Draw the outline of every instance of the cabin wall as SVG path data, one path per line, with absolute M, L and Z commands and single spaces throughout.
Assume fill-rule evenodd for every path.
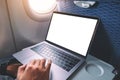
M 15 47 L 13 38 L 12 34 L 11 27 L 8 14 L 7 9 L 6 0 L 0 0 L 0 58 L 4 56 L 9 55 L 15 52 Z
M 49 22 L 49 20 L 47 21 L 36 21 L 30 18 L 25 11 L 25 8 L 24 8 L 22 0 L 7 0 L 7 2 L 9 10 L 12 28 L 14 33 L 16 46 L 17 50 L 18 51 L 26 47 L 42 41 L 46 38 L 45 37 L 47 30 Z
M 45 21 L 37 21 L 30 18 L 25 11 L 24 7 L 23 6 L 22 0 L 0 0 L 0 57 L 6 56 L 18 51 L 19 51 L 24 48 L 40 42 L 44 40 L 45 39 L 45 35 L 46 35 L 49 23 L 49 19 Z

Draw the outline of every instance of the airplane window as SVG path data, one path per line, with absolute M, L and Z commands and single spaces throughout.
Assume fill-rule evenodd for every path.
M 52 11 L 52 9 L 53 11 L 56 5 L 56 1 L 54 0 L 28 0 L 30 7 L 30 8 L 36 12 L 41 14 L 42 13 L 47 13 Z
M 28 16 L 33 19 L 38 21 L 42 21 L 49 20 L 49 18 L 50 18 L 52 13 L 56 8 L 57 4 L 56 0 L 21 0 L 23 1 L 23 5 Z

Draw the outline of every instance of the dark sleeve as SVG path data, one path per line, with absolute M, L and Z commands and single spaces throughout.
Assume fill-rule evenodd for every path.
M 6 75 L 6 73 L 7 75 L 6 70 L 8 63 L 2 63 L 4 64 L 0 64 L 0 75 Z

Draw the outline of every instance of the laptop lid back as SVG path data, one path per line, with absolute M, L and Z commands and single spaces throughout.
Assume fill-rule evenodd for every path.
M 98 19 L 96 18 L 92 18 L 83 16 L 73 15 L 68 14 L 64 13 L 54 12 L 52 17 L 48 32 L 46 40 L 61 46 L 70 50 L 79 54 L 83 56 L 86 56 L 91 40 L 94 33 L 95 27 L 96 29 L 96 23 L 97 25 Z

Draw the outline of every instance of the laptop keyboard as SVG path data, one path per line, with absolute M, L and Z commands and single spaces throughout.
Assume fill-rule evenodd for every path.
M 52 61 L 52 62 L 62 68 L 67 71 L 69 71 L 81 60 L 76 58 L 76 57 L 69 55 L 71 54 L 66 54 L 65 51 L 59 50 L 59 49 L 47 44 L 43 44 L 39 45 L 33 48 L 30 49 L 34 51 L 37 53 L 47 59 L 53 60 Z

